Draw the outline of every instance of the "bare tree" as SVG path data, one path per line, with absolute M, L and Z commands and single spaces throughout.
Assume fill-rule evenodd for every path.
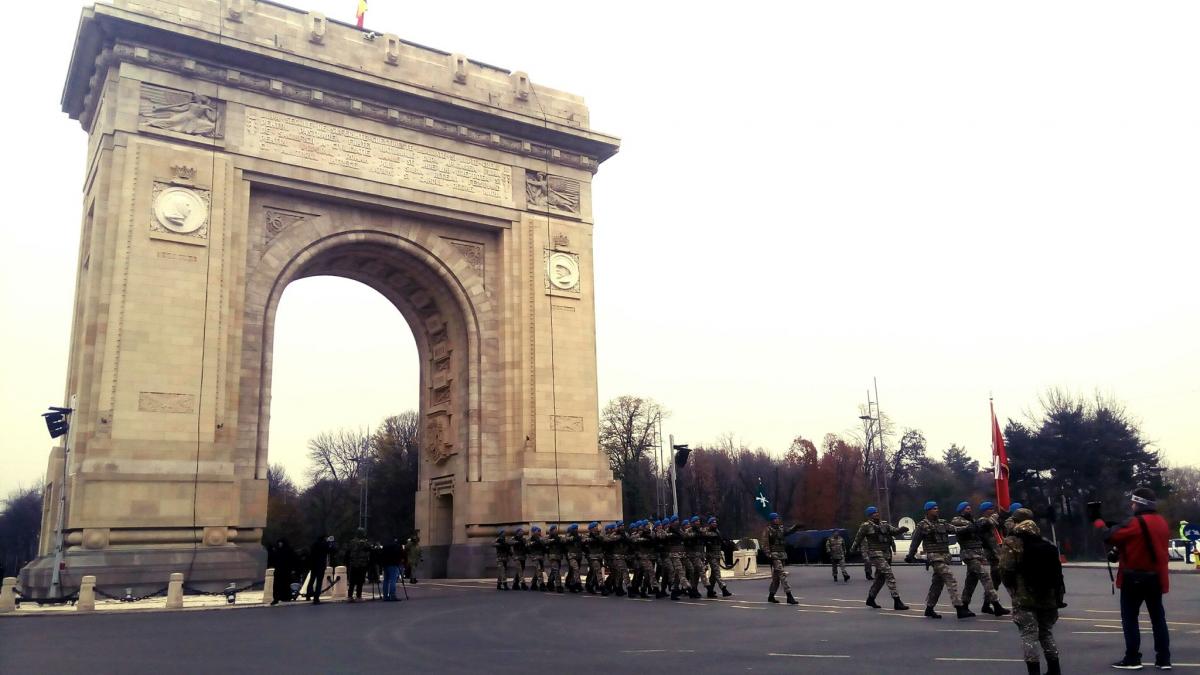
M 310 478 L 314 483 L 327 479 L 336 481 L 353 480 L 358 477 L 360 461 L 372 455 L 367 433 L 357 430 L 348 430 L 343 428 L 335 432 L 323 432 L 308 441 L 308 456 L 312 464 L 310 468 Z
M 616 478 L 621 480 L 643 458 L 647 458 L 660 423 L 668 413 L 653 399 L 624 395 L 611 400 L 601 412 L 599 440 L 601 446 L 609 456 L 610 466 Z

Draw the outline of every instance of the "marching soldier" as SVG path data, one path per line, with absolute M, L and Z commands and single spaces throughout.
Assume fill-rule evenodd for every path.
M 586 535 L 583 540 L 583 545 L 588 569 L 585 580 L 586 591 L 593 595 L 600 591 L 607 597 L 608 592 L 602 588 L 604 553 L 604 535 L 599 531 L 599 522 L 593 521 L 588 526 Z
M 561 567 L 565 554 L 565 543 L 557 525 L 551 524 L 548 529 L 546 540 L 546 556 L 549 566 L 548 590 L 553 592 L 564 593 L 565 591 L 561 573 Z
M 698 599 L 702 597 L 699 590 L 705 567 L 705 543 L 703 534 L 701 530 L 699 516 L 692 516 L 686 524 L 685 535 L 685 554 L 684 563 L 689 585 L 689 598 Z
M 886 583 L 894 602 L 894 609 L 900 611 L 909 609 L 900 598 L 889 560 L 892 537 L 908 532 L 907 527 L 897 528 L 886 522 L 882 522 L 878 509 L 874 506 L 869 506 L 865 511 L 867 518 L 860 527 L 850 548 L 851 554 L 863 546 L 864 557 L 875 570 L 874 580 L 869 590 L 866 605 L 877 609 L 881 608 L 874 599 Z
M 545 589 L 545 569 L 546 543 L 542 536 L 540 526 L 531 526 L 531 533 L 526 548 L 528 559 L 532 569 L 532 580 L 530 584 L 530 590 L 536 591 Z
M 1047 664 L 1046 675 L 1061 675 L 1058 649 L 1052 632 L 1065 588 L 1057 548 L 1042 537 L 1030 510 L 1022 508 L 1014 510 L 1012 517 L 1014 521 L 1013 532 L 1005 538 L 1000 550 L 1000 567 L 1003 580 L 1010 593 L 1013 602 L 1012 619 L 1020 631 L 1024 660 L 1031 675 L 1040 673 L 1038 650 L 1040 644 Z
M 633 526 L 630 537 L 634 552 L 635 571 L 629 594 L 632 598 L 635 593 L 642 598 L 648 598 L 648 590 L 654 587 L 654 541 L 652 537 L 651 525 L 650 521 L 638 521 Z
M 707 521 L 707 527 L 702 531 L 705 545 L 705 560 L 708 572 L 707 597 L 712 598 L 718 598 L 714 587 L 719 586 L 723 597 L 733 596 L 721 578 L 722 542 L 722 537 L 718 527 L 718 522 L 716 516 L 710 516 Z
M 993 585 L 990 567 L 987 562 L 987 552 L 992 546 L 992 542 L 987 539 L 990 535 L 985 525 L 981 528 L 979 520 L 974 520 L 969 502 L 963 501 L 956 508 L 956 516 L 950 521 L 957 529 L 975 524 L 974 528 L 963 532 L 958 538 L 961 549 L 961 559 L 968 570 L 964 583 L 962 595 L 962 604 L 969 609 L 972 596 L 977 585 L 982 584 L 985 598 L 981 611 L 998 616 L 1008 615 L 1009 611 L 1000 605 L 996 591 Z
M 656 562 L 655 580 L 657 584 L 656 600 L 666 597 L 668 592 L 674 581 L 670 560 L 670 534 L 667 528 L 669 520 L 656 521 L 653 533 Z
M 1018 502 L 1012 502 L 1009 507 L 1006 517 L 1003 518 L 1003 528 L 1002 533 L 1005 537 L 1011 535 L 1017 521 L 1014 520 L 1015 512 L 1023 507 L 1022 503 Z
M 567 565 L 566 584 L 567 589 L 574 593 L 580 593 L 584 590 L 580 578 L 580 570 L 583 553 L 583 541 L 581 536 L 578 532 L 578 524 L 573 523 L 568 526 L 566 534 L 562 537 Z
M 769 591 L 768 602 L 778 604 L 775 595 L 781 584 L 786 594 L 787 603 L 792 605 L 799 604 L 793 596 L 784 566 L 786 562 L 785 537 L 801 528 L 801 524 L 797 523 L 785 531 L 783 527 L 781 517 L 776 513 L 770 513 L 769 518 L 770 522 L 764 534 L 763 539 L 765 550 L 771 559 L 772 579 Z
M 519 526 L 514 534 L 514 536 L 508 539 L 510 551 L 510 559 L 513 564 L 514 571 L 512 591 L 529 589 L 524 579 L 527 551 L 527 541 L 523 527 Z
M 958 592 L 957 583 L 949 568 L 951 557 L 949 549 L 949 534 L 961 534 L 966 531 L 975 529 L 973 524 L 963 528 L 957 527 L 939 517 L 939 509 L 936 501 L 929 501 L 924 505 L 925 517 L 918 523 L 905 561 L 911 563 L 916 561 L 915 555 L 919 546 L 924 542 L 927 567 L 933 567 L 933 576 L 926 602 L 925 617 L 940 619 L 941 615 L 935 611 L 935 606 L 941 594 L 943 586 L 947 588 L 959 619 L 974 617 L 976 615 L 963 605 Z
M 494 544 L 496 556 L 497 574 L 497 590 L 509 590 L 507 580 L 507 573 L 510 556 L 510 547 L 504 529 L 500 529 Z
M 690 598 L 692 594 L 684 568 L 685 548 L 685 539 L 683 531 L 683 524 L 676 516 L 672 516 L 672 521 L 667 529 L 667 543 L 668 547 L 671 582 L 671 600 L 678 600 L 680 595 L 686 593 Z
M 837 583 L 839 567 L 844 582 L 849 583 L 850 576 L 846 569 L 845 562 L 845 542 L 839 531 L 834 530 L 830 537 L 825 541 L 825 551 L 829 555 L 831 562 L 833 580 Z
M 624 530 L 623 524 L 619 521 L 606 527 L 611 530 L 605 539 L 611 553 L 611 565 L 609 569 L 609 576 L 606 582 L 616 596 L 625 596 L 629 580 L 626 556 L 630 548 L 629 539 Z M 634 592 L 630 589 L 629 595 L 633 596 Z
M 993 588 L 999 591 L 1001 580 L 999 568 L 999 551 L 1004 537 L 1000 532 L 1001 524 L 993 502 L 985 501 L 980 504 L 980 516 L 976 521 L 980 537 L 990 544 L 984 548 L 989 565 Z

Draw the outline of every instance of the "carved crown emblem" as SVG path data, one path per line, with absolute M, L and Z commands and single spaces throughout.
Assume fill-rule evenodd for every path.
M 189 181 L 193 179 L 196 173 L 196 169 L 185 165 L 172 165 L 171 168 L 173 173 L 176 178 Z
M 565 248 L 570 245 L 570 241 L 568 235 L 561 233 L 559 233 L 554 236 L 553 241 L 555 248 Z

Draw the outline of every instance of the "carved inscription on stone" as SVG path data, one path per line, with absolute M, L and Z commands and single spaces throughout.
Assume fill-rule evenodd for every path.
M 142 412 L 171 413 L 193 413 L 195 396 L 191 394 L 152 392 L 140 392 L 139 397 L 138 409 Z
M 139 126 L 161 129 L 186 134 L 212 138 L 223 137 L 221 103 L 202 95 L 146 84 L 142 84 L 139 105 Z
M 506 206 L 512 206 L 512 168 L 506 165 L 323 123 L 250 107 L 245 113 L 244 151 L 266 158 L 446 195 Z
M 567 416 L 557 415 L 553 416 L 554 424 L 554 430 L 568 432 L 583 432 L 583 418 L 576 416 Z
M 536 209 L 550 209 L 576 215 L 580 214 L 580 183 L 575 180 L 541 172 L 527 171 L 526 176 L 526 198 L 528 207 Z

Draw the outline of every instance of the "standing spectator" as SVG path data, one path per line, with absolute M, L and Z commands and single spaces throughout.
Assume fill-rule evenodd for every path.
M 422 553 L 420 543 L 419 530 L 416 530 L 409 538 L 405 548 L 406 548 L 408 583 L 413 584 L 418 584 L 415 572 L 422 559 Z
M 281 601 L 291 601 L 293 597 L 292 585 L 295 575 L 298 570 L 298 561 L 295 551 L 291 548 L 286 539 L 280 538 L 268 552 L 268 566 L 274 569 L 274 580 L 272 605 L 276 605 Z
M 357 528 L 356 537 L 349 543 L 346 559 L 348 568 L 349 584 L 348 598 L 351 603 L 361 599 L 363 587 L 371 560 L 371 546 L 366 537 L 366 532 L 364 528 Z
M 1136 488 L 1129 499 L 1133 516 L 1114 526 L 1097 518 L 1093 526 L 1103 530 L 1106 543 L 1116 548 L 1119 555 L 1119 567 L 1115 585 L 1120 589 L 1120 608 L 1126 648 L 1124 658 L 1112 665 L 1116 669 L 1141 670 L 1139 614 L 1142 603 L 1146 605 L 1153 631 L 1156 669 L 1165 670 L 1171 668 L 1168 630 L 1162 596 L 1169 591 L 1168 552 L 1169 529 L 1165 520 L 1156 512 L 1156 494 L 1148 488 Z
M 324 580 L 327 564 L 336 549 L 335 538 L 331 535 L 324 538 L 316 539 L 310 548 L 308 557 L 309 579 L 306 591 L 306 599 L 311 599 L 314 605 L 320 603 L 320 596 L 324 586 Z
M 402 554 L 403 548 L 397 539 L 393 539 L 390 543 L 384 545 L 380 553 L 380 561 L 384 571 L 382 594 L 384 601 L 395 601 L 399 599 L 396 595 L 397 582 L 401 572 Z

